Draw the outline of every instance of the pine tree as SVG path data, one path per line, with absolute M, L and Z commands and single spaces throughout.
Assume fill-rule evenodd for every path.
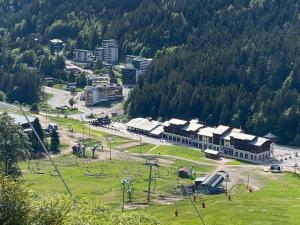
M 56 130 L 53 130 L 51 134 L 51 140 L 50 151 L 54 153 L 58 153 L 59 151 L 59 147 L 60 143 L 59 136 Z

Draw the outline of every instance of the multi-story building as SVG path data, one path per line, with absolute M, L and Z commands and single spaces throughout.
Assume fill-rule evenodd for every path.
M 111 64 L 116 64 L 118 61 L 118 45 L 116 40 L 115 39 L 112 39 L 108 40 L 103 40 L 102 44 L 103 52 L 103 61 L 104 61 Z
M 132 64 L 133 66 L 136 70 L 136 82 L 137 82 L 139 78 L 145 74 L 146 70 L 151 63 L 152 61 L 152 59 L 145 58 L 138 56 L 131 55 L 127 55 L 126 58 L 126 63 L 128 64 Z
M 73 54 L 73 58 L 75 61 L 82 62 L 90 62 L 94 61 L 95 57 L 93 54 L 93 52 L 88 50 L 80 49 L 74 49 Z
M 125 85 L 135 85 L 136 83 L 136 70 L 133 65 L 129 64 L 127 64 L 121 68 L 122 80 L 122 84 Z
M 107 74 L 108 74 L 112 75 L 113 73 L 113 65 L 109 63 L 105 62 L 102 62 L 102 64 Z
M 94 52 L 96 62 L 97 61 L 102 61 L 103 59 L 103 48 L 96 48 Z
M 195 119 L 190 121 L 172 118 L 174 119 L 167 121 L 162 124 L 163 128 L 162 138 L 171 141 L 191 145 L 203 150 L 211 150 L 226 157 L 229 157 L 252 162 L 262 162 L 270 159 L 273 147 L 273 141 L 270 139 L 255 136 L 255 135 L 246 134 L 240 129 L 230 127 L 221 125 L 217 127 L 212 127 L 206 126 Z M 146 135 L 151 135 L 151 130 L 150 132 Z
M 89 74 L 87 77 L 87 85 L 90 86 L 106 85 L 110 84 L 110 79 L 111 81 L 109 74 Z
M 85 88 L 85 93 L 84 91 L 85 98 L 85 102 L 87 106 L 92 106 L 98 104 L 102 102 L 112 101 L 121 100 L 123 97 L 122 92 L 122 88 L 120 85 L 116 84 L 111 84 L 107 85 L 89 86 L 87 86 Z
M 204 125 L 200 123 L 196 119 L 189 121 L 182 120 L 174 118 L 170 120 L 163 123 L 164 129 L 163 138 L 170 140 L 187 144 L 192 144 L 190 145 L 198 146 L 197 137 L 197 133 L 200 128 L 204 127 Z

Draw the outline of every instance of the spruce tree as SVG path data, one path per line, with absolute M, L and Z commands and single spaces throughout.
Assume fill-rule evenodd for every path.
M 51 140 L 50 151 L 54 153 L 58 153 L 59 151 L 59 147 L 60 143 L 59 136 L 56 130 L 53 130 L 51 134 Z

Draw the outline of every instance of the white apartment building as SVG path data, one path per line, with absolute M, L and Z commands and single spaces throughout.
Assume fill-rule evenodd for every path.
M 103 40 L 102 44 L 103 52 L 103 61 L 108 62 L 106 63 L 116 64 L 118 61 L 118 45 L 116 40 L 115 39 L 112 39 L 108 40 Z
M 73 54 L 73 58 L 75 61 L 82 62 L 92 62 L 95 58 L 92 51 L 81 49 L 74 49 Z
M 139 79 L 141 75 L 142 76 L 144 75 L 147 68 L 151 63 L 152 61 L 152 59 L 148 58 L 144 58 L 139 56 L 129 55 L 127 55 L 126 58 L 126 63 L 128 64 L 132 64 L 136 70 L 136 83 Z
M 102 102 L 111 101 L 121 100 L 123 98 L 122 91 L 122 86 L 121 86 L 117 84 L 111 84 L 107 85 L 89 86 L 87 86 L 85 88 L 84 94 L 85 96 L 85 104 L 88 106 L 92 106 Z
M 102 61 L 103 59 L 103 48 L 96 48 L 94 53 L 95 55 L 95 60 L 98 61 Z

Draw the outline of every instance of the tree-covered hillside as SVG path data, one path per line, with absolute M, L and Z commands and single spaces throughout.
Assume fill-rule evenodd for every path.
M 300 24 L 300 4 L 298 0 L 134 0 L 21 0 L 0 0 L 0 46 L 1 50 L 0 55 L 0 81 L 4 72 L 8 76 L 19 73 L 18 65 L 37 66 L 41 75 L 63 78 L 61 59 L 52 56 L 44 47 L 51 38 L 61 38 L 66 42 L 65 55 L 69 58 L 73 48 L 95 49 L 106 38 L 116 38 L 119 42 L 121 58 L 126 54 L 137 54 L 156 58 L 144 78 L 132 93 L 125 107 L 129 116 L 147 116 L 168 118 L 175 116 L 187 119 L 197 117 L 211 125 L 221 123 L 241 127 L 248 131 L 261 135 L 270 131 L 278 135 L 280 143 L 300 145 L 300 64 Z M 12 85 L 9 93 L 16 93 L 12 91 L 16 85 Z M 0 90 L 4 89 L 0 82 Z

